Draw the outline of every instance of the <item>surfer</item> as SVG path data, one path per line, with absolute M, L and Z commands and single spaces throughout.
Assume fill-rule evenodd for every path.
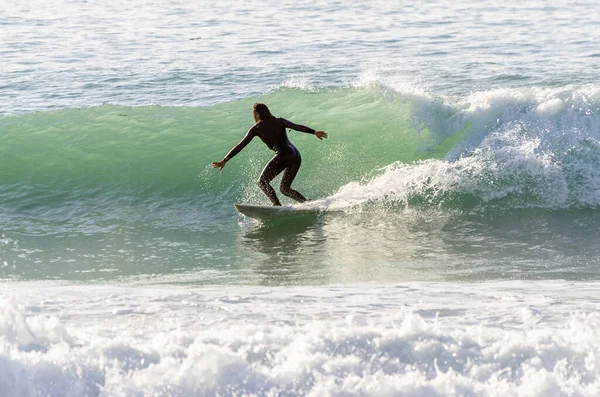
M 272 150 L 276 153 L 263 170 L 259 179 L 258 185 L 271 201 L 274 206 L 282 206 L 270 182 L 283 171 L 280 187 L 281 193 L 301 203 L 307 200 L 302 194 L 290 187 L 301 165 L 301 156 L 296 147 L 292 145 L 287 136 L 286 128 L 315 135 L 320 140 L 329 136 L 325 131 L 317 131 L 302 125 L 295 124 L 285 119 L 274 117 L 266 105 L 261 103 L 254 103 L 253 108 L 253 116 L 256 124 L 248 130 L 245 136 L 221 161 L 213 162 L 212 167 L 222 169 L 227 162 L 242 150 L 256 135 Z

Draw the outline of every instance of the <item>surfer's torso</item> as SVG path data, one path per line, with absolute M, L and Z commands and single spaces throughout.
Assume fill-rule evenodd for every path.
M 238 153 L 256 136 L 260 138 L 268 147 L 279 155 L 299 155 L 298 151 L 294 145 L 288 139 L 286 128 L 288 128 L 307 133 L 314 134 L 315 130 L 305 126 L 296 124 L 282 118 L 272 118 L 265 120 L 261 120 L 248 130 L 245 137 L 224 157 L 227 162 Z

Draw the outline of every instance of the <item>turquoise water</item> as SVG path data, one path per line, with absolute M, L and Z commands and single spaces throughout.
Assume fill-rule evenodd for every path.
M 261 281 L 265 273 L 312 265 L 283 283 L 327 283 L 345 280 L 370 281 L 373 274 L 351 268 L 370 268 L 374 260 L 385 273 L 377 281 L 466 279 L 561 278 L 588 280 L 598 278 L 595 231 L 598 201 L 597 169 L 600 164 L 598 146 L 600 113 L 595 86 L 554 89 L 524 89 L 481 93 L 462 98 L 400 93 L 381 86 L 313 90 L 281 88 L 258 97 L 200 108 L 155 106 L 129 107 L 110 105 L 8 116 L 1 119 L 4 163 L 2 197 L 4 277 L 15 279 L 111 280 L 134 276 L 185 274 L 184 280 L 196 283 L 278 283 L 277 278 Z M 291 134 L 306 159 L 295 186 L 327 211 L 317 220 L 263 226 L 239 217 L 231 206 L 235 201 L 263 204 L 267 201 L 255 184 L 271 153 L 255 141 L 220 173 L 208 165 L 225 154 L 248 128 L 248 110 L 255 101 L 274 103 L 273 112 L 331 131 L 331 138 L 323 143 L 306 134 Z M 353 245 L 358 248 L 349 260 L 346 250 Z M 266 270 L 253 270 L 266 261 Z M 486 265 L 480 263 L 484 252 Z
M 600 159 L 600 98 L 597 5 L 590 1 L 566 1 L 551 5 L 541 1 L 392 3 L 386 2 L 180 2 L 0 1 L 0 374 L 0 396 L 132 396 L 249 395 L 596 396 L 600 385 L 598 338 Z M 232 203 L 268 204 L 255 181 L 272 154 L 256 139 L 220 171 L 211 168 L 252 126 L 251 107 L 254 102 L 266 102 L 274 114 L 330 133 L 326 141 L 291 131 L 289 137 L 302 153 L 303 164 L 294 185 L 321 210 L 320 216 L 260 224 L 237 214 Z

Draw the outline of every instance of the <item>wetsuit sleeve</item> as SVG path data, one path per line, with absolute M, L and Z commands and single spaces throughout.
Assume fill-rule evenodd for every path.
M 311 128 L 301 125 L 293 123 L 285 119 L 281 118 L 280 119 L 281 121 L 286 128 L 289 128 L 298 131 L 306 133 L 314 134 L 315 130 Z
M 256 135 L 254 128 L 254 127 L 249 130 L 248 131 L 242 140 L 235 146 L 230 150 L 224 158 L 226 162 L 228 161 L 240 152 Z

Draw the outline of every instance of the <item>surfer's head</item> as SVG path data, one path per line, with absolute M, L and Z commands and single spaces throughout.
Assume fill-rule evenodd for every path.
M 269 119 L 273 117 L 270 111 L 266 105 L 262 103 L 255 103 L 253 106 L 253 114 L 255 122 L 256 122 Z

